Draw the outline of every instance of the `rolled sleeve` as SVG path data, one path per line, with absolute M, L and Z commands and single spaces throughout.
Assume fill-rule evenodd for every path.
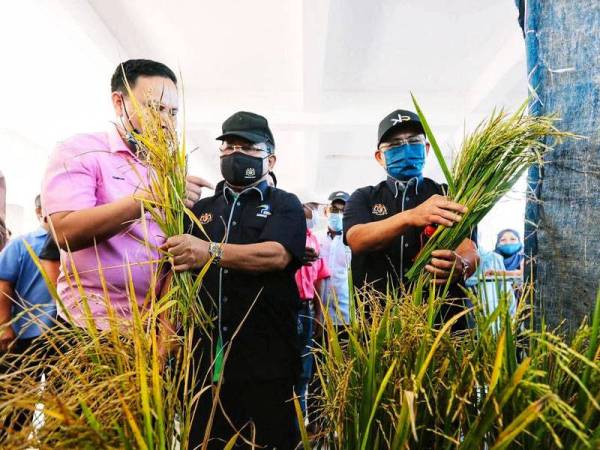
M 20 239 L 15 239 L 8 244 L 0 253 L 0 279 L 6 281 L 13 283 L 16 283 L 18 279 L 20 267 L 22 262 L 24 247 Z
M 343 218 L 343 241 L 347 246 L 347 233 L 353 226 L 371 222 L 371 207 L 369 199 L 365 192 L 363 190 L 359 189 L 352 194 L 345 206 Z
M 42 191 L 43 204 L 45 213 L 49 215 L 58 212 L 80 210 L 96 206 L 97 168 L 97 163 L 93 155 L 93 151 L 78 146 L 77 140 L 73 139 L 72 141 L 58 145 L 51 156 L 45 173 Z
M 302 257 L 304 257 L 306 237 L 306 222 L 302 205 L 296 196 L 292 194 L 286 193 L 282 198 L 278 199 L 277 204 L 273 205 L 272 213 L 262 231 L 258 241 L 263 242 L 273 241 L 282 244 L 292 256 L 293 260 L 291 264 L 291 269 L 296 269 L 302 266 Z
M 322 280 L 330 277 L 331 275 L 330 271 L 324 259 L 320 257 L 318 261 L 319 265 L 317 275 L 317 280 Z

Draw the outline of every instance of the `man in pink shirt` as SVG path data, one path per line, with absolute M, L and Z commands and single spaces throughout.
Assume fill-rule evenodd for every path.
M 330 277 L 330 273 L 324 261 L 319 255 L 319 244 L 318 239 L 311 230 L 318 226 L 318 215 L 308 205 L 303 204 L 307 224 L 306 243 L 306 264 L 296 272 L 295 277 L 299 291 L 301 302 L 298 314 L 298 332 L 300 343 L 302 363 L 302 369 L 300 377 L 295 389 L 296 393 L 299 397 L 301 408 L 306 417 L 306 397 L 309 383 L 312 377 L 313 358 L 311 353 L 312 347 L 312 340 L 315 328 L 315 317 L 320 317 L 321 304 L 317 294 L 321 292 L 322 281 Z
M 103 132 L 76 135 L 60 143 L 52 154 L 44 176 L 42 197 L 45 211 L 50 217 L 64 263 L 57 282 L 58 293 L 77 326 L 85 326 L 81 296 L 73 277 L 76 268 L 97 328 L 105 330 L 108 326 L 108 317 L 101 275 L 105 281 L 109 300 L 119 319 L 131 319 L 130 300 L 131 296 L 142 307 L 151 288 L 159 292 L 162 282 L 156 270 L 160 257 L 157 249 L 165 240 L 158 226 L 146 212 L 146 221 L 141 221 L 142 209 L 141 198 L 149 197 L 148 184 L 149 170 L 142 158 L 143 149 L 132 133 L 144 131 L 126 87 L 127 81 L 138 103 L 144 108 L 152 108 L 159 111 L 165 124 L 174 122 L 178 109 L 177 78 L 165 64 L 148 60 L 128 60 L 117 67 L 111 79 L 112 103 L 118 120 Z M 189 177 L 186 203 L 191 206 L 200 198 L 201 186 L 209 186 L 205 181 L 195 177 Z M 129 271 L 133 282 L 134 292 L 129 292 Z M 64 311 L 58 311 L 62 318 L 66 315 Z

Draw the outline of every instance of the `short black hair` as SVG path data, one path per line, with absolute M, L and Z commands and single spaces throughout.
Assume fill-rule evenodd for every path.
M 126 79 L 132 89 L 133 88 L 139 76 L 158 76 L 168 78 L 177 84 L 177 78 L 175 74 L 169 67 L 162 63 L 145 59 L 131 59 L 119 64 L 115 70 L 111 78 L 111 92 L 120 91 L 127 95 Z

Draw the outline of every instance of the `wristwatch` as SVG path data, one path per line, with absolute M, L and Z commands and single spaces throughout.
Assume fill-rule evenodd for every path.
M 223 248 L 219 243 L 213 242 L 209 242 L 208 252 L 212 259 L 212 264 L 215 265 L 219 265 L 223 255 Z

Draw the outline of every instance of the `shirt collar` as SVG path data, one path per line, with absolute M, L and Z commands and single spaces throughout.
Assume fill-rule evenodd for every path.
M 259 195 L 261 201 L 264 201 L 264 197 L 265 197 L 269 188 L 267 181 L 265 179 L 256 185 L 245 189 L 239 192 L 235 191 L 227 185 L 227 183 L 223 180 L 217 185 L 215 194 L 222 193 L 227 203 L 238 198 L 243 195 Z
M 395 199 L 405 191 L 408 193 L 413 193 L 418 194 L 418 191 L 421 186 L 423 182 L 423 179 L 413 178 L 405 182 L 396 179 L 388 176 L 386 182 L 385 182 L 387 186 L 394 195 Z
M 44 236 L 49 233 L 48 232 L 47 230 L 40 226 L 40 227 L 33 231 L 32 234 L 35 237 L 40 237 Z

